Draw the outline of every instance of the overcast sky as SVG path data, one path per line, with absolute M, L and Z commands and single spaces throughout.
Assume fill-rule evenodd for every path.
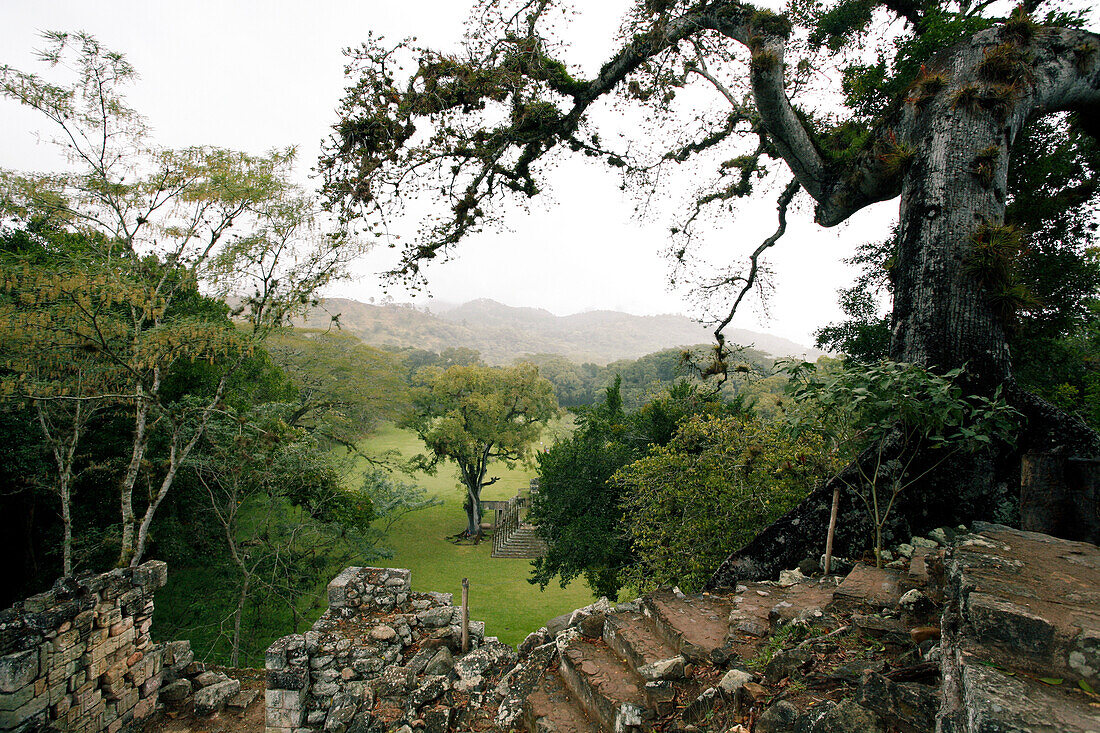
M 121 0 L 4 0 L 0 5 L 0 61 L 24 70 L 41 71 L 31 52 L 41 44 L 36 34 L 43 30 L 84 30 L 96 35 L 105 46 L 124 53 L 142 76 L 131 92 L 131 104 L 149 119 L 158 143 L 169 146 L 208 144 L 260 153 L 274 147 L 299 146 L 301 177 L 306 182 L 343 90 L 343 48 L 361 43 L 369 29 L 393 38 L 415 35 L 422 45 L 447 48 L 459 41 L 468 0 L 371 0 L 298 2 L 195 0 L 179 3 Z M 511 305 L 542 307 L 560 315 L 593 309 L 615 309 L 641 314 L 675 312 L 696 315 L 681 294 L 666 291 L 667 267 L 659 253 L 666 245 L 667 219 L 639 220 L 633 216 L 636 201 L 620 191 L 618 176 L 596 165 L 578 162 L 565 165 L 552 177 L 553 196 L 509 217 L 509 231 L 482 234 L 464 244 L 454 261 L 429 270 L 431 295 L 442 300 L 459 302 L 485 296 Z M 857 243 L 887 236 L 897 202 L 890 202 L 858 215 L 844 227 L 826 231 L 814 225 L 806 208 L 792 215 L 787 235 L 769 258 L 776 281 L 767 319 L 747 308 L 734 325 L 765 330 L 808 344 L 815 329 L 838 317 L 835 292 L 853 277 L 841 262 Z M 35 117 L 5 101 L 0 112 L 0 168 L 41 170 L 56 164 L 49 145 L 34 138 Z M 572 62 L 593 70 L 605 58 L 626 0 L 577 3 L 586 9 L 570 28 Z M 735 219 L 707 234 L 715 257 L 745 257 L 775 226 L 774 197 L 744 206 Z M 382 252 L 361 262 L 358 279 L 333 287 L 331 294 L 365 300 L 383 295 L 376 272 L 385 266 Z M 399 302 L 411 297 L 397 289 L 391 293 Z

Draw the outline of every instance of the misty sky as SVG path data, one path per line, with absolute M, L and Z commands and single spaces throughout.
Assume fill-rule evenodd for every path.
M 299 175 L 305 184 L 343 89 L 343 47 L 357 45 L 370 29 L 393 38 L 416 35 L 420 44 L 447 49 L 457 44 L 469 3 L 465 0 L 366 0 L 331 2 L 239 2 L 192 0 L 182 3 L 68 0 L 5 0 L 0 5 L 0 62 L 31 71 L 44 70 L 33 58 L 40 30 L 84 30 L 96 35 L 105 46 L 124 53 L 142 76 L 130 94 L 131 104 L 149 119 L 157 143 L 170 146 L 210 144 L 257 153 L 294 144 L 299 148 Z M 431 295 L 442 300 L 459 302 L 485 296 L 511 305 L 543 307 L 561 315 L 600 307 L 643 314 L 669 312 L 699 315 L 680 294 L 666 291 L 667 267 L 659 253 L 667 246 L 668 217 L 635 218 L 636 200 L 620 191 L 618 176 L 597 163 L 567 162 L 552 175 L 552 195 L 508 216 L 508 231 L 479 234 L 464 245 L 453 262 L 429 269 Z M 847 225 L 828 231 L 815 226 L 806 205 L 792 212 L 786 237 L 769 258 L 776 288 L 769 302 L 770 319 L 762 319 L 757 309 L 744 309 L 733 326 L 767 330 L 808 345 L 815 329 L 839 317 L 835 292 L 853 277 L 841 262 L 859 242 L 885 238 L 898 206 L 890 201 L 857 215 Z M 591 72 L 605 59 L 626 1 L 583 2 L 586 11 L 569 26 L 570 61 Z M 58 163 L 49 145 L 34 136 L 35 115 L 5 101 L 0 116 L 0 168 L 47 169 Z M 708 233 L 709 250 L 716 259 L 744 257 L 776 226 L 774 196 L 747 202 L 736 216 Z M 364 258 L 357 280 L 332 287 L 330 294 L 366 300 L 383 296 L 376 273 L 388 263 L 386 250 Z M 655 207 L 666 214 L 681 204 L 673 195 Z M 396 288 L 390 293 L 398 302 L 411 297 Z

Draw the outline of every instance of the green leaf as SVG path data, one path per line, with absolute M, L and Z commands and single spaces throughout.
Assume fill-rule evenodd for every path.
M 1080 689 L 1086 693 L 1093 696 L 1098 695 L 1092 687 L 1086 680 L 1082 679 L 1083 680 L 1079 680 L 1077 684 Z
M 1057 686 L 1055 685 L 1060 685 L 1064 682 L 1063 678 L 1044 677 L 1040 677 L 1038 680 L 1048 685 Z

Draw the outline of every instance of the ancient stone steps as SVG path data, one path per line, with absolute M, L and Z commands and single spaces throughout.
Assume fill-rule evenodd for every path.
M 557 670 L 545 673 L 534 690 L 527 698 L 524 711 L 524 724 L 529 733 L 597 733 L 600 727 L 591 720 L 575 697 L 571 693 Z
M 521 525 L 499 546 L 494 545 L 491 556 L 495 558 L 522 558 L 533 559 L 544 556 L 548 550 L 545 542 L 538 534 L 536 529 L 531 525 Z
M 678 651 L 661 636 L 653 626 L 651 620 L 641 613 L 617 613 L 608 616 L 605 622 L 603 637 L 605 643 L 632 666 L 635 670 L 645 665 L 671 658 L 677 655 Z
M 644 681 L 631 666 L 600 640 L 591 642 L 577 635 L 561 648 L 560 671 L 563 680 L 578 700 L 586 713 L 606 731 L 623 731 L 647 727 L 646 723 L 655 719 L 656 712 L 646 693 Z
M 712 652 L 726 646 L 729 629 L 729 616 L 733 607 L 727 602 L 716 597 L 708 595 L 688 597 L 673 590 L 661 590 L 645 596 L 642 600 L 646 615 L 651 618 L 658 633 L 683 656 L 688 659 L 709 659 Z

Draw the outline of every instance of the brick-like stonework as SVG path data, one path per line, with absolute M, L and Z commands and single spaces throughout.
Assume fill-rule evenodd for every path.
M 136 568 L 116 569 L 105 574 L 61 579 L 50 591 L 31 597 L 0 613 L 0 731 L 28 731 L 46 727 L 79 733 L 103 732 L 114 733 L 151 714 L 156 706 L 161 677 L 162 647 L 153 644 L 150 636 L 154 592 L 167 582 L 167 568 L 164 562 L 150 561 Z
M 276 641 L 267 651 L 266 733 L 293 733 L 297 731 L 346 731 L 352 716 L 371 707 L 373 699 L 402 699 L 417 707 L 418 692 L 428 703 L 451 686 L 443 676 L 430 674 L 432 660 L 447 647 L 456 649 L 461 633 L 461 609 L 453 605 L 451 593 L 412 593 L 410 570 L 361 567 L 348 567 L 328 585 L 329 608 L 307 633 L 287 636 Z M 471 648 L 477 648 L 484 640 L 484 622 L 469 622 Z

